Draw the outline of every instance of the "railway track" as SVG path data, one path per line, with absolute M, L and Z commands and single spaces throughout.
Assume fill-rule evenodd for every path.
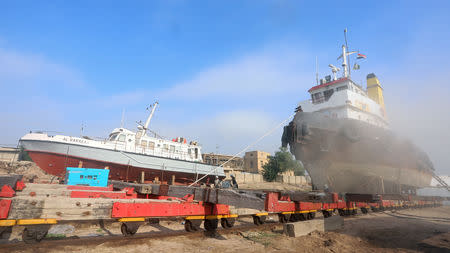
M 28 250 L 32 244 L 33 249 L 43 249 L 51 247 L 65 246 L 90 245 L 97 245 L 105 243 L 115 243 L 119 244 L 140 243 L 153 239 L 158 239 L 183 236 L 188 238 L 201 237 L 219 237 L 223 235 L 238 233 L 246 231 L 265 231 L 277 229 L 281 229 L 283 224 L 275 221 L 270 221 L 266 223 L 258 226 L 247 222 L 242 223 L 231 228 L 220 228 L 214 231 L 208 231 L 204 230 L 192 232 L 188 232 L 184 230 L 167 231 L 155 232 L 157 231 L 139 233 L 132 236 L 115 235 L 97 236 L 83 236 L 81 237 L 75 236 L 64 238 L 45 238 L 39 243 L 28 244 L 22 241 L 5 243 L 6 244 L 0 244 L 0 251 L 15 251 Z
M 185 238 L 206 237 L 220 237 L 229 234 L 236 234 L 248 231 L 278 231 L 282 230 L 283 222 L 277 221 L 277 218 L 271 215 L 269 220 L 261 224 L 256 225 L 250 221 L 249 217 L 244 217 L 243 220 L 238 220 L 235 226 L 228 228 L 223 228 L 221 227 L 210 231 L 202 229 L 198 231 L 189 232 L 183 229 L 175 230 L 168 229 L 165 231 L 155 231 L 138 233 L 131 236 L 124 236 L 119 234 L 115 234 L 98 236 L 74 236 L 62 238 L 45 238 L 39 243 L 27 243 L 23 241 L 14 241 L 0 244 L 0 251 L 20 251 L 30 249 L 30 245 L 35 250 L 45 249 L 51 247 L 76 246 L 80 245 L 91 246 L 99 245 L 104 243 L 127 244 L 137 244 L 146 242 L 149 240 L 184 236 Z M 394 213 L 396 210 L 394 209 L 390 211 L 383 211 L 369 212 L 375 214 L 381 213 L 401 218 L 408 215 L 404 214 Z M 368 213 L 361 213 L 357 214 L 343 215 L 343 219 L 354 219 L 365 215 Z M 315 219 L 326 219 L 321 214 Z M 447 218 L 446 222 L 450 222 Z
M 15 227 L 19 230 L 23 227 L 22 240 L 30 243 L 43 241 L 44 245 L 51 243 L 99 243 L 111 240 L 143 240 L 153 237 L 163 237 L 187 235 L 196 235 L 204 231 L 200 227 L 202 223 L 205 230 L 214 234 L 218 229 L 222 233 L 230 233 L 234 231 L 265 228 L 266 218 L 277 216 L 280 223 L 291 222 L 314 219 L 316 215 L 326 218 L 338 214 L 345 217 L 353 216 L 359 212 L 364 213 L 406 208 L 428 207 L 442 205 L 443 198 L 436 197 L 424 197 L 409 195 L 391 195 L 315 192 L 281 192 L 275 191 L 263 192 L 153 184 L 140 184 L 120 182 L 113 182 L 107 187 L 98 187 L 45 184 L 24 184 L 20 178 L 7 176 L 0 183 L 0 235 Z M 93 222 L 97 221 L 107 222 L 111 221 L 120 223 L 120 231 L 125 237 L 110 234 L 106 237 L 71 238 L 60 240 L 43 240 L 52 226 L 58 224 Z M 179 219 L 184 220 L 186 231 L 167 231 L 147 233 L 141 228 L 154 219 L 168 220 Z M 234 221 L 248 218 L 253 221 L 251 225 L 238 223 Z M 18 247 L 22 244 L 12 243 Z M 224 229 L 218 228 L 220 224 Z

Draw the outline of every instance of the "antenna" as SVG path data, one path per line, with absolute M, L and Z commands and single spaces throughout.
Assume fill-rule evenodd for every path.
M 347 40 L 347 28 L 345 28 L 344 31 L 344 35 L 345 41 L 346 51 L 349 52 Z M 349 76 L 351 76 L 351 68 L 348 68 Z M 350 61 L 350 56 L 348 59 L 348 66 L 351 66 Z
M 319 72 L 318 67 L 318 58 L 316 55 L 316 85 L 320 84 L 319 83 L 319 75 L 318 70 Z
M 125 115 L 125 110 L 123 107 L 122 113 L 121 124 L 121 128 L 123 128 L 124 122 L 124 116 L 125 118 L 124 113 Z
M 85 126 L 83 122 L 81 123 L 80 136 L 81 137 L 83 137 L 84 126 Z

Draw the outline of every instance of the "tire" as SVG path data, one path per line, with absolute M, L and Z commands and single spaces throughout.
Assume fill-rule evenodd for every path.
M 264 224 L 266 219 L 266 216 L 253 216 L 253 218 L 254 224 L 258 226 Z
M 206 219 L 204 222 L 204 226 L 205 230 L 210 231 L 215 231 L 218 227 L 218 220 L 216 219 Z
M 290 216 L 289 214 L 285 215 L 287 214 L 278 214 L 280 224 L 281 223 L 286 223 L 290 220 Z
M 226 229 L 228 228 L 232 228 L 234 226 L 235 220 L 234 218 L 222 218 L 221 221 L 221 226 Z
M 200 230 L 201 220 L 185 220 L 185 224 L 184 224 L 186 232 L 194 232 Z

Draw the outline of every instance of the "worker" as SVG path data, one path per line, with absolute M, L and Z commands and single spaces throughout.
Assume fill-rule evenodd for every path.
M 238 189 L 238 184 L 234 175 L 232 173 L 230 176 L 232 180 L 232 187 Z

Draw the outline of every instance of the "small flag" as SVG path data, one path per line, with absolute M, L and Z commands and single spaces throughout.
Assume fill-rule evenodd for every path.
M 357 55 L 357 59 L 366 59 L 367 57 L 368 56 L 358 53 Z

